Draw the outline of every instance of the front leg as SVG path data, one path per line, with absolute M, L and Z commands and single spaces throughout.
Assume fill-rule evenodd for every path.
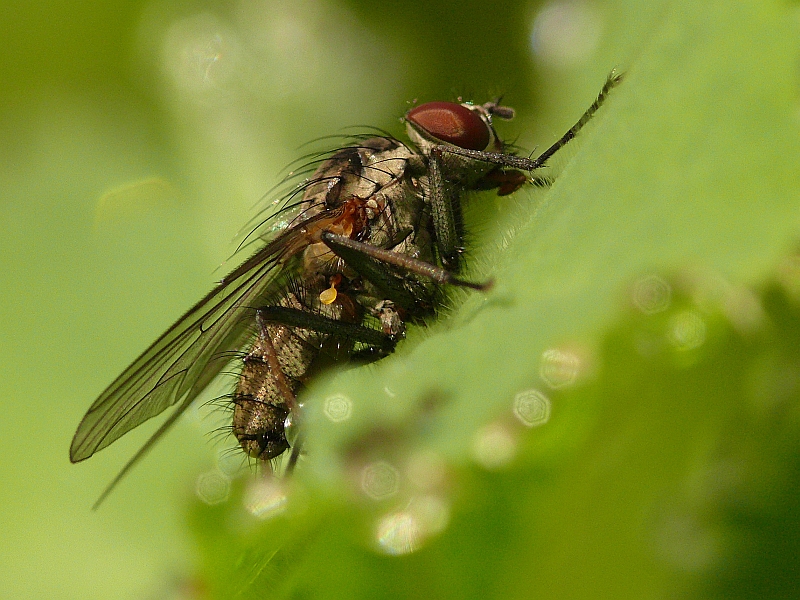
M 544 167 L 548 159 L 560 149 L 572 140 L 603 104 L 611 90 L 623 80 L 623 74 L 614 70 L 609 74 L 603 87 L 595 100 L 579 119 L 563 136 L 540 155 L 534 159 L 495 152 L 487 152 L 450 145 L 442 145 L 434 147 L 435 151 L 461 156 L 511 169 L 517 169 L 530 172 Z
M 497 190 L 497 195 L 502 196 L 508 195 L 514 193 L 524 185 L 528 183 L 536 187 L 544 188 L 549 187 L 552 183 L 551 178 L 541 177 L 530 177 L 517 170 L 508 170 L 497 167 L 492 170 L 475 183 L 474 190 Z
M 457 189 L 444 175 L 442 167 L 443 150 L 448 146 L 436 146 L 431 151 L 428 162 L 428 188 L 427 193 L 435 235 L 435 240 L 442 265 L 448 270 L 457 271 L 459 258 L 462 251 L 460 230 L 461 224 L 461 208 L 460 195 Z
M 327 317 L 317 313 L 284 306 L 266 306 L 257 310 L 258 319 L 263 323 L 270 322 L 292 328 L 299 328 L 313 331 L 346 341 L 362 343 L 380 349 L 388 354 L 392 352 L 396 339 L 372 328 Z
M 436 283 L 452 285 L 484 291 L 492 287 L 492 282 L 475 283 L 463 280 L 452 273 L 435 265 L 405 255 L 351 239 L 341 235 L 326 231 L 321 234 L 322 241 L 336 254 L 341 257 L 356 270 L 363 268 L 362 264 L 370 264 L 363 259 L 367 257 L 428 278 Z M 365 277 L 370 278 L 367 274 L 362 273 Z

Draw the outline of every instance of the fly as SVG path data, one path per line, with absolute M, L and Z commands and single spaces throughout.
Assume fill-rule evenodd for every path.
M 436 312 L 442 284 L 485 290 L 489 284 L 464 281 L 457 276 L 462 250 L 461 202 L 466 192 L 495 189 L 499 195 L 511 194 L 526 184 L 545 181 L 530 174 L 543 167 L 552 155 L 571 140 L 599 108 L 612 88 L 621 81 L 621 74 L 611 72 L 597 98 L 573 127 L 535 159 L 514 155 L 493 129 L 493 118 L 512 119 L 515 111 L 494 101 L 482 105 L 435 102 L 415 106 L 404 115 L 410 145 L 388 136 L 364 137 L 330 155 L 290 197 L 285 210 L 298 213 L 280 233 L 263 235 L 264 245 L 229 274 L 122 372 L 91 406 L 76 430 L 69 453 L 72 463 L 85 460 L 142 423 L 173 406 L 177 407 L 112 481 L 95 504 L 96 508 L 129 470 L 151 448 L 226 365 L 238 359 L 241 364 L 240 378 L 230 398 L 233 408 L 232 431 L 245 453 L 267 464 L 291 448 L 285 432 L 287 418 L 300 419 L 297 395 L 315 373 L 331 364 L 376 360 L 391 353 L 407 322 L 419 321 Z M 292 470 L 301 446 L 299 436 L 291 449 L 287 470 Z

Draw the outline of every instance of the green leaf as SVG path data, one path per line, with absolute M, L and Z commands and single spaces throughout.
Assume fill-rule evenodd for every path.
M 304 398 L 307 451 L 292 482 L 249 483 L 224 506 L 196 506 L 192 514 L 205 559 L 201 578 L 219 597 L 408 598 L 521 597 L 785 596 L 797 588 L 790 574 L 797 552 L 798 420 L 797 299 L 774 280 L 758 297 L 738 286 L 766 280 L 797 237 L 800 188 L 795 10 L 785 3 L 671 2 L 612 97 L 567 152 L 569 159 L 550 191 L 521 193 L 513 200 L 478 196 L 468 218 L 483 230 L 472 239 L 470 277 L 494 277 L 497 285 L 487 294 L 454 294 L 453 311 L 426 329 L 413 330 L 394 357 L 317 382 Z M 784 281 L 797 281 L 791 261 L 784 264 Z

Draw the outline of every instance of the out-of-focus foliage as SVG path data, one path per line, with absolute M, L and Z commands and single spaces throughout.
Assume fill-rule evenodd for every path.
M 791 595 L 790 566 L 796 553 L 797 411 L 795 262 L 780 262 L 799 238 L 797 4 L 784 2 L 605 1 L 380 3 L 359 0 L 39 3 L 11 0 L 0 14 L 7 58 L 0 65 L 0 258 L 3 275 L 0 396 L 4 397 L 0 587 L 9 597 L 289 597 L 543 597 L 630 596 L 762 597 Z M 494 277 L 498 285 L 488 294 L 454 294 L 451 310 L 429 328 L 412 330 L 393 358 L 316 382 L 305 396 L 308 451 L 291 483 L 267 484 L 248 476 L 229 482 L 230 459 L 217 460 L 202 434 L 224 424 L 219 413 L 204 421 L 193 410 L 95 514 L 88 510 L 105 484 L 148 434 L 145 426 L 80 467 L 67 464 L 68 442 L 84 410 L 120 370 L 220 277 L 235 245 L 229 242 L 305 141 L 368 124 L 402 135 L 399 119 L 410 101 L 502 95 L 519 113 L 500 133 L 528 149 L 547 146 L 577 119 L 613 66 L 627 71 L 627 79 L 578 139 L 553 160 L 553 189 L 523 191 L 510 198 L 477 195 L 468 209 L 470 277 Z M 194 501 L 185 527 L 186 498 L 197 495 L 211 505 Z

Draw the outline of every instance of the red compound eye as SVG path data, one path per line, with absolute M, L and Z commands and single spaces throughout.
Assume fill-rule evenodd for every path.
M 486 150 L 492 138 L 490 129 L 477 113 L 459 104 L 447 102 L 431 102 L 415 107 L 407 113 L 406 119 L 418 128 L 432 137 L 447 143 L 466 149 L 482 151 Z

